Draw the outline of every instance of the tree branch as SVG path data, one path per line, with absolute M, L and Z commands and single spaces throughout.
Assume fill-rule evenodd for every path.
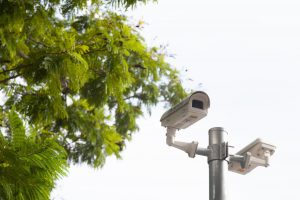
M 138 93 L 140 94 L 135 94 L 131 96 L 125 97 L 123 98 L 124 102 L 125 100 L 134 99 L 139 99 L 139 101 L 142 97 L 142 93 Z M 118 103 L 118 101 L 117 100 L 113 100 L 113 101 L 110 102 L 114 104 Z
M 1 71 L 0 74 L 3 74 L 16 70 L 29 66 L 30 65 L 20 65 L 16 67 L 11 69 Z
M 44 152 L 48 150 L 47 149 L 51 147 L 50 145 L 47 145 L 43 147 L 38 151 L 35 151 L 31 153 L 23 155 L 20 155 L 19 158 L 27 157 L 32 156 L 36 154 L 39 154 Z
M 90 68 L 90 70 L 94 72 L 98 75 L 101 76 L 106 75 L 106 72 L 104 70 L 100 69 L 99 70 L 99 71 L 93 68 Z
M 24 59 L 29 59 L 29 56 L 25 54 L 22 50 L 17 50 L 17 55 Z
M 129 96 L 123 99 L 124 100 L 132 99 L 133 98 L 140 99 L 142 96 L 141 92 L 140 94 L 136 94 L 131 96 Z
M 15 75 L 2 80 L 0 80 L 0 84 L 4 84 L 8 81 L 12 79 L 14 79 L 22 75 L 22 72 L 21 74 L 17 74 Z
M 39 41 L 37 41 L 31 37 L 29 35 L 28 40 L 29 40 L 37 44 L 47 48 L 51 48 L 49 46 Z
M 2 64 L 9 63 L 11 62 L 11 60 L 1 59 L 0 60 L 1 65 Z
M 60 55 L 67 54 L 68 53 L 66 49 L 65 51 L 55 52 L 46 52 L 46 54 L 51 55 Z
M 84 53 L 84 55 L 93 53 L 98 52 L 104 51 L 105 49 L 105 47 L 103 47 L 99 49 L 92 49 Z

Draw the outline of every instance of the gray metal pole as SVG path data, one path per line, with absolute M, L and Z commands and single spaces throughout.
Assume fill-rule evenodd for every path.
M 227 161 L 224 160 L 227 156 L 227 142 L 226 137 L 227 133 L 223 128 L 219 127 L 214 127 L 216 128 L 211 128 L 209 131 L 209 149 L 211 150 L 211 154 L 208 158 L 209 168 L 209 199 L 212 200 L 226 200 L 225 175 L 227 165 Z

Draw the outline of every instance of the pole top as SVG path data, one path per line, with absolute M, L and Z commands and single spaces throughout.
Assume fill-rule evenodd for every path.
M 228 134 L 226 130 L 222 127 L 214 127 L 210 129 L 209 130 L 210 135 L 212 132 L 226 132 L 226 134 Z

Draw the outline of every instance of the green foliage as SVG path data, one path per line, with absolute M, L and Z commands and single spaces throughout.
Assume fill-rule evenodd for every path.
M 108 7 L 112 5 L 128 8 L 147 0 L 112 0 L 108 1 L 94 0 L 90 1 L 72 0 L 49 0 L 45 1 L 29 0 L 18 1 L 8 0 L 0 0 L 0 90 L 6 96 L 1 111 L 2 149 L 0 153 L 9 152 L 5 158 L 11 167 L 13 162 L 20 163 L 20 167 L 13 168 L 5 167 L 5 169 L 20 170 L 20 176 L 33 176 L 32 180 L 23 181 L 27 184 L 34 179 L 34 174 L 48 177 L 48 181 L 41 181 L 51 188 L 56 177 L 63 172 L 63 160 L 52 166 L 49 162 L 63 158 L 64 154 L 60 147 L 65 149 L 68 161 L 76 163 L 87 163 L 94 167 L 102 167 L 106 157 L 112 155 L 119 157 L 126 140 L 130 140 L 132 133 L 138 130 L 136 119 L 144 114 L 145 110 L 151 111 L 151 107 L 162 101 L 174 105 L 187 95 L 181 85 L 178 72 L 170 67 L 164 60 L 163 50 L 155 47 L 147 47 L 137 27 L 129 24 L 125 16 L 109 11 Z M 3 195 L 9 199 L 17 187 L 20 194 L 19 200 L 26 197 L 24 195 L 36 195 L 26 193 L 18 178 L 23 178 L 16 175 L 17 186 L 2 182 Z M 47 197 L 46 189 L 37 189 Z M 45 160 L 46 156 L 54 159 Z M 45 171 L 38 169 L 50 169 Z
M 148 1 L 146 0 L 111 0 L 110 2 L 114 5 L 120 6 L 124 5 L 126 9 L 127 8 L 128 8 L 133 6 L 140 2 L 142 3 L 146 3 Z
M 13 110 L 8 113 L 8 125 L 9 135 L 5 136 L 1 134 L 0 137 L 0 200 L 25 200 L 29 199 L 36 200 L 49 199 L 51 190 L 54 186 L 54 181 L 66 173 L 67 164 L 66 161 L 66 152 L 54 139 L 54 137 L 45 136 L 44 134 L 39 134 L 34 129 L 30 129 L 28 137 L 25 133 L 25 127 L 24 127 L 21 119 L 16 112 Z

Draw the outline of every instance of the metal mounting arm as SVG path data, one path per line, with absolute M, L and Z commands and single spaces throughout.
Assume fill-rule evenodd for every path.
M 247 152 L 246 155 L 243 156 L 239 155 L 231 155 L 229 160 L 233 163 L 233 162 L 237 162 L 240 163 L 242 169 L 248 168 L 251 166 L 261 166 L 268 167 L 269 165 L 269 159 L 271 155 L 270 151 L 265 151 L 264 154 L 264 159 L 259 158 L 254 156 L 252 156 L 251 152 Z
M 175 141 L 175 136 L 176 130 L 175 128 L 167 127 L 167 135 L 166 133 L 167 138 L 166 139 L 166 143 L 170 146 L 177 148 L 187 153 L 189 157 L 194 158 L 195 156 L 198 145 L 198 142 L 192 141 L 194 142 L 189 143 L 177 141 Z

